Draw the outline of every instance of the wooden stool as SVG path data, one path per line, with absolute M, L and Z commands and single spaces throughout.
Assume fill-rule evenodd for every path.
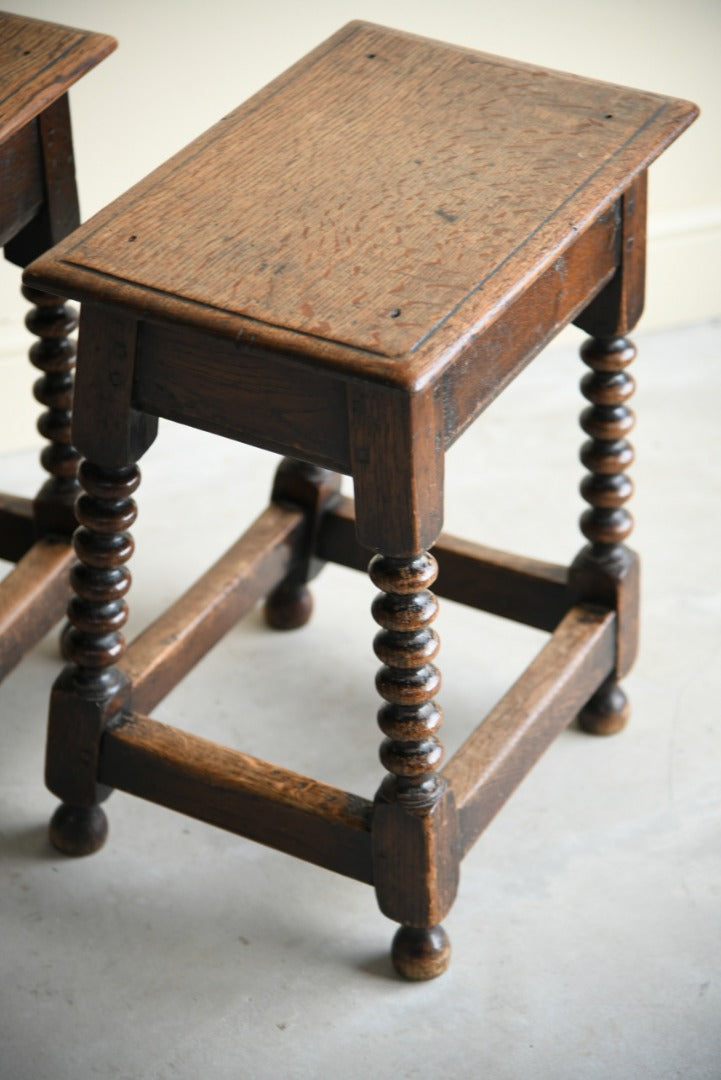
M 77 227 L 79 217 L 67 92 L 70 86 L 114 49 L 116 42 L 110 37 L 0 12 L 0 238 L 7 260 L 22 267 Z M 74 313 L 55 297 L 26 286 L 23 294 L 34 306 L 27 320 L 28 328 L 41 339 L 30 350 L 30 361 L 44 373 L 35 385 L 35 396 L 47 409 L 39 421 L 39 431 L 49 441 L 40 458 L 50 476 L 34 501 L 0 493 L 0 557 L 18 565 L 0 585 L 0 678 L 7 674 L 27 651 L 61 618 L 70 594 L 68 572 L 73 559 L 70 541 L 75 524 L 73 505 L 78 492 L 76 475 L 79 456 L 70 444 L 70 418 L 75 350 L 68 336 L 76 326 Z
M 82 300 L 74 437 L 84 461 L 67 650 L 72 661 L 53 689 L 48 741 L 47 784 L 64 801 L 53 819 L 52 838 L 61 851 L 83 854 L 101 845 L 106 825 L 99 803 L 114 786 L 374 885 L 381 911 L 401 925 L 392 947 L 395 966 L 405 977 L 427 979 L 446 969 L 450 947 L 440 923 L 454 901 L 460 860 L 548 744 L 578 714 L 589 732 L 612 733 L 625 723 L 626 701 L 616 681 L 629 670 L 636 647 L 637 559 L 623 544 L 632 524 L 627 512 L 631 378 L 625 370 L 635 351 L 624 336 L 641 312 L 643 288 L 646 167 L 697 114 L 688 103 L 532 67 L 353 22 L 28 269 L 28 283 Z M 369 575 L 380 590 L 374 605 L 383 763 L 388 773 L 371 801 L 158 723 L 147 714 L 226 630 L 265 596 L 272 626 L 299 627 L 311 614 L 307 582 L 327 560 L 362 569 L 372 553 Z M 591 371 L 583 381 L 587 511 L 581 527 L 589 542 L 569 569 L 507 555 L 441 534 L 444 451 L 561 328 L 573 320 L 592 335 L 582 354 Z M 269 506 L 219 562 L 126 650 L 122 639 L 138 459 L 154 440 L 158 415 L 284 454 Z M 434 582 L 439 564 L 438 594 L 550 631 L 545 648 L 441 772 Z M 355 505 L 339 493 L 338 472 L 354 477 Z

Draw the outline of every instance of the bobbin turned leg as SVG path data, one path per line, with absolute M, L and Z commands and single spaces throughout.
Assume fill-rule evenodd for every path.
M 340 476 L 328 470 L 291 458 L 283 458 L 276 472 L 271 498 L 274 503 L 302 508 L 306 514 L 306 529 L 301 543 L 296 551 L 292 567 L 286 578 L 268 596 L 264 609 L 266 621 L 273 629 L 286 630 L 299 628 L 307 623 L 312 614 L 313 597 L 306 583 L 318 574 L 324 563 L 313 555 L 318 530 L 323 510 L 333 505 L 340 496 Z
M 34 396 L 47 409 L 38 420 L 38 430 L 48 442 L 41 454 L 41 464 L 50 475 L 35 499 L 34 512 L 36 528 L 41 535 L 54 532 L 70 535 L 75 528 L 74 505 L 79 489 L 77 474 L 79 455 L 71 444 L 71 416 L 75 359 L 75 346 L 69 335 L 76 329 L 77 321 L 74 311 L 58 298 L 27 286 L 22 288 L 23 296 L 34 305 L 26 319 L 27 328 L 40 339 L 30 349 L 30 361 L 44 374 L 34 383 Z
M 386 737 L 380 749 L 380 759 L 389 772 L 376 797 L 373 830 L 375 885 L 381 911 L 402 924 L 394 937 L 391 956 L 396 970 L 408 979 L 425 980 L 438 976 L 449 966 L 450 944 L 440 921 L 451 907 L 457 889 L 458 869 L 457 824 L 452 794 L 436 771 L 444 753 L 436 734 L 442 722 L 441 711 L 432 699 L 440 686 L 440 673 L 433 663 L 440 644 L 431 624 L 437 614 L 437 602 L 429 588 L 438 573 L 435 559 L 428 552 L 409 558 L 374 557 L 368 569 L 373 583 L 381 589 L 372 606 L 373 616 L 382 628 L 374 640 L 374 651 L 383 664 L 376 678 L 377 689 L 385 701 L 378 714 L 378 723 Z
M 617 680 L 631 665 L 636 645 L 637 558 L 624 544 L 633 527 L 632 518 L 625 505 L 634 488 L 625 471 L 633 461 L 633 449 L 626 437 L 634 425 L 634 415 L 626 405 L 635 387 L 633 377 L 625 370 L 637 353 L 627 337 L 619 337 L 591 338 L 582 345 L 581 357 L 591 370 L 583 378 L 580 389 L 591 405 L 581 415 L 581 426 L 589 437 L 581 449 L 581 460 L 589 471 L 582 481 L 581 493 L 590 506 L 581 516 L 581 530 L 590 543 L 580 552 L 571 569 L 571 581 L 584 599 L 609 603 L 618 610 L 619 660 L 616 673 L 599 688 L 578 716 L 580 725 L 588 733 L 603 735 L 619 732 L 625 725 L 628 717 L 628 700 Z
M 124 597 L 130 585 L 130 575 L 125 565 L 133 550 L 133 541 L 127 530 L 136 518 L 136 506 L 131 496 L 139 484 L 138 467 L 104 468 L 84 462 L 80 470 L 80 480 L 85 492 L 76 504 L 79 524 L 73 542 L 79 561 L 72 570 L 71 583 L 75 594 L 68 607 L 69 626 L 64 636 L 64 649 L 70 662 L 55 684 L 51 701 L 48 737 L 46 776 L 48 787 L 63 800 L 51 821 L 50 838 L 57 849 L 68 855 L 87 855 L 102 846 L 107 832 L 107 821 L 99 803 L 111 792 L 96 782 L 100 741 L 106 724 L 119 713 L 127 697 L 127 682 L 114 665 L 125 650 L 121 629 L 128 616 Z

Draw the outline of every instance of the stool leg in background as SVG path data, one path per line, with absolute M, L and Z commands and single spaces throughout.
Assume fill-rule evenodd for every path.
M 581 449 L 581 460 L 589 471 L 581 483 L 581 493 L 590 506 L 581 516 L 580 529 L 590 543 L 575 560 L 574 569 L 581 574 L 592 575 L 595 569 L 604 577 L 622 583 L 629 573 L 635 556 L 623 544 L 633 529 L 633 520 L 625 505 L 633 491 L 633 484 L 625 472 L 634 459 L 633 449 L 626 437 L 634 425 L 634 415 L 626 405 L 635 388 L 634 380 L 626 369 L 636 355 L 636 349 L 626 337 L 608 339 L 592 338 L 586 341 L 581 350 L 581 357 L 591 370 L 583 378 L 580 389 L 590 403 L 581 416 L 581 426 L 589 437 Z M 579 723 L 584 730 L 594 734 L 611 734 L 621 730 L 627 722 L 628 704 L 626 696 L 614 675 L 595 693 L 579 715 Z
M 274 503 L 298 507 L 305 512 L 307 524 L 302 543 L 296 552 L 292 569 L 286 578 L 267 597 L 264 608 L 265 619 L 270 627 L 277 630 L 299 629 L 309 621 L 313 608 L 313 598 L 307 583 L 319 573 L 325 562 L 314 555 L 323 511 L 333 505 L 340 497 L 341 478 L 338 474 L 317 466 L 291 458 L 283 458 L 276 471 L 271 498 Z

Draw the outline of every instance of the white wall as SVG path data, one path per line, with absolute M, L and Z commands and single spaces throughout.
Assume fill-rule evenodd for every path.
M 721 315 L 721 80 L 717 63 L 721 45 L 721 0 L 471 0 L 316 0 L 315 4 L 283 0 L 9 0 L 9 10 L 115 35 L 120 49 L 74 87 L 71 96 L 81 210 L 88 217 L 352 17 L 362 18 L 474 48 L 697 101 L 703 116 L 651 170 L 648 294 L 643 326 L 657 328 Z M 29 339 L 21 327 L 25 306 L 18 294 L 18 271 L 2 260 L 0 264 L 0 377 L 1 381 L 0 452 L 34 445 L 37 407 L 30 396 L 34 372 L 21 359 Z

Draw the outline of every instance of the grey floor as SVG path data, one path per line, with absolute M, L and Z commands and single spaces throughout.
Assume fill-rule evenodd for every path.
M 450 972 L 430 984 L 408 985 L 393 977 L 386 954 L 393 927 L 378 911 L 369 888 L 117 792 L 107 804 L 111 832 L 105 849 L 94 857 L 69 862 L 48 848 L 45 825 L 55 803 L 41 783 L 47 693 L 59 663 L 53 634 L 0 687 L 0 1076 L 5 1080 L 232 1078 L 535 1078 L 608 1080 L 721 1078 L 721 726 L 721 506 L 720 495 L 721 326 L 717 323 L 659 335 L 639 335 L 635 545 L 644 559 L 643 650 L 626 687 L 633 701 L 633 721 L 622 735 L 603 740 L 569 730 L 552 746 L 464 862 L 460 895 L 446 923 L 455 950 Z M 316 583 L 317 613 L 307 629 L 281 637 L 266 630 L 256 612 L 234 630 L 156 711 L 155 716 L 370 797 L 379 780 L 369 584 L 364 576 L 329 565 Z M 572 347 L 540 357 L 448 454 L 447 529 L 525 554 L 566 562 L 577 547 L 578 360 Z M 157 613 L 221 551 L 264 505 L 275 461 L 270 455 L 167 424 L 145 462 L 137 535 L 130 634 Z M 446 746 L 452 752 L 538 650 L 544 635 L 445 602 L 439 620 Z M 1 461 L 2 488 L 31 493 L 37 482 L 34 454 L 21 454 Z

